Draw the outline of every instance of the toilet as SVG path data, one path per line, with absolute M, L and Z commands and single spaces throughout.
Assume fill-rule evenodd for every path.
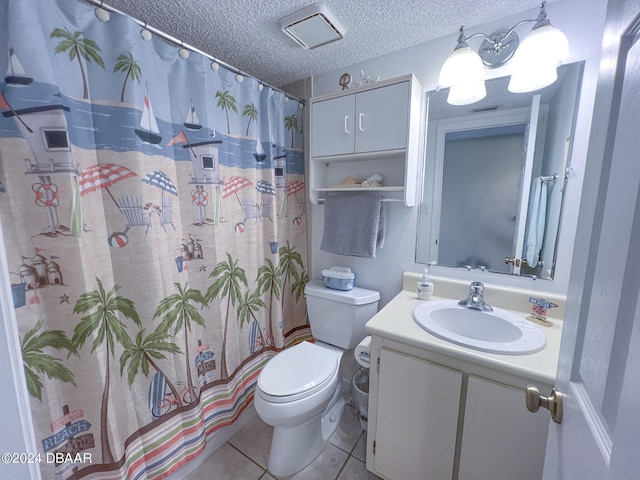
M 305 292 L 309 320 L 315 343 L 304 341 L 275 355 L 263 368 L 259 375 L 254 400 L 255 408 L 260 418 L 266 423 L 274 427 L 268 464 L 269 471 L 276 476 L 288 476 L 304 468 L 318 455 L 338 426 L 345 404 L 342 392 L 340 369 L 340 361 L 345 350 L 353 349 L 366 336 L 364 324 L 378 312 L 379 292 L 355 287 L 347 292 L 325 288 L 322 282 L 313 280 L 306 285 Z

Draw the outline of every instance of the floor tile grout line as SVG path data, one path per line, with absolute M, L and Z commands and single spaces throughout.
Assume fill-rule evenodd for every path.
M 261 476 L 258 478 L 263 478 L 264 474 L 268 472 L 268 470 L 263 467 L 248 455 L 246 454 L 241 450 L 230 442 L 225 442 L 254 464 L 260 468 L 263 472 Z
M 344 470 L 348 462 L 351 457 L 351 455 L 348 455 L 342 466 L 338 472 L 334 480 L 338 480 L 340 476 Z

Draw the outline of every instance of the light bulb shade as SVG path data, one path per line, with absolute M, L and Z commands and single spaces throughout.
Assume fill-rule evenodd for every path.
M 528 68 L 524 68 L 512 74 L 508 86 L 508 90 L 513 93 L 523 93 L 530 92 L 541 89 L 555 82 L 557 78 L 557 67 L 553 65 L 536 65 L 530 64 Z
M 460 83 L 451 87 L 447 98 L 447 102 L 452 105 L 466 105 L 474 103 L 482 99 L 486 96 L 486 89 L 484 80 L 478 80 L 476 81 L 466 82 Z
M 547 22 L 545 25 L 533 29 L 525 38 L 519 46 L 515 53 L 512 61 L 515 71 L 521 68 L 521 64 L 549 64 L 554 66 L 558 65 L 568 57 L 569 53 L 569 44 L 565 35 L 559 30 Z
M 441 69 L 438 82 L 441 88 L 451 87 L 463 82 L 481 81 L 484 77 L 484 67 L 481 59 L 479 55 L 467 45 L 463 46 L 458 46 L 446 60 Z

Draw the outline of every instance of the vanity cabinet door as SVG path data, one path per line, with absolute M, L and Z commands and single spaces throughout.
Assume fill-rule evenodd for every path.
M 348 95 L 312 103 L 312 114 L 311 156 L 320 157 L 354 153 L 354 139 L 356 127 L 355 104 L 355 95 Z
M 549 418 L 548 412 L 541 410 L 533 414 L 526 409 L 524 390 L 470 375 L 468 383 L 460 457 L 458 480 L 498 479 L 540 480 L 542 476 Z
M 418 358 L 382 348 L 380 354 L 374 461 L 375 470 L 386 478 L 407 480 L 452 479 L 462 377 L 462 373 Z

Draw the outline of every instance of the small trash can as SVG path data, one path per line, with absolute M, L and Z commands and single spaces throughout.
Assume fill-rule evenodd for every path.
M 362 429 L 366 431 L 367 430 L 368 410 L 369 384 L 369 368 L 362 367 L 355 372 L 352 381 L 352 389 L 353 403 L 359 419 Z

